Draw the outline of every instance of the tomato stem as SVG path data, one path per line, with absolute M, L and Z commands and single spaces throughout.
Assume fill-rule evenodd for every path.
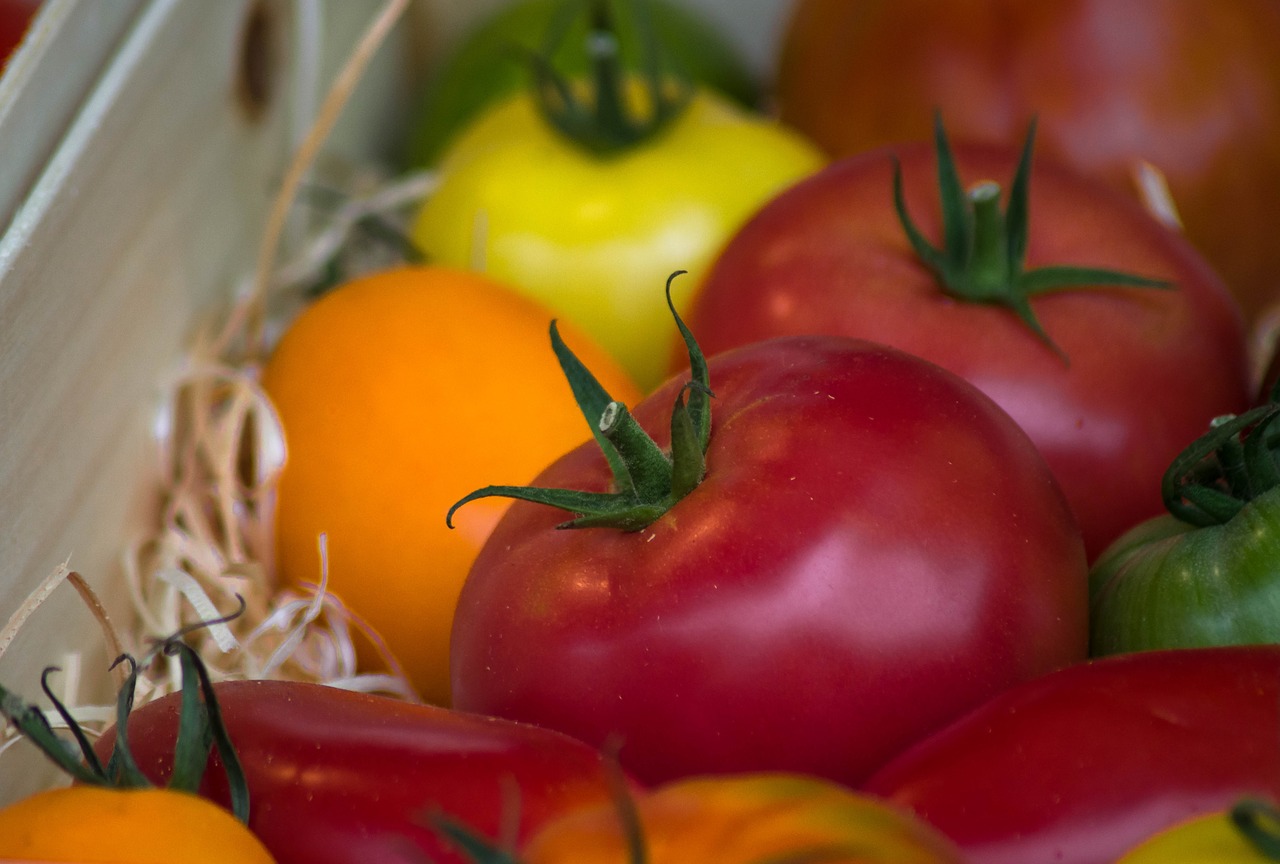
M 1271 803 L 1257 799 L 1245 799 L 1233 806 L 1229 815 L 1232 823 L 1251 845 L 1265 858 L 1280 861 L 1280 814 Z
M 611 397 L 561 339 L 553 321 L 550 330 L 552 345 L 581 411 L 590 424 L 597 443 L 607 457 L 613 478 L 611 492 L 594 492 L 530 486 L 490 485 L 474 491 L 452 505 L 446 515 L 446 524 L 451 528 L 454 513 L 468 502 L 487 497 L 507 497 L 551 506 L 577 514 L 558 528 L 608 527 L 638 532 L 658 519 L 699 484 L 705 473 L 705 453 L 710 441 L 710 390 L 707 360 L 671 300 L 671 282 L 686 271 L 676 271 L 667 279 L 666 302 L 688 349 L 691 379 L 677 394 L 672 411 L 670 453 L 665 453 L 633 417 L 626 406 Z
M 684 76 L 663 70 L 660 43 L 647 14 L 645 0 L 633 0 L 632 7 L 645 58 L 645 73 L 638 77 L 641 98 L 638 110 L 631 93 L 632 81 L 621 63 L 621 45 L 609 0 L 589 0 L 590 27 L 583 48 L 590 60 L 591 75 L 577 88 L 558 71 L 550 60 L 559 44 L 555 34 L 564 32 L 568 27 L 552 27 L 543 53 L 529 54 L 536 103 L 543 117 L 566 138 L 599 158 L 622 154 L 657 134 L 682 114 L 693 92 Z M 557 16 L 563 20 L 581 0 L 570 0 Z
M 937 178 L 943 226 L 943 245 L 939 248 L 926 238 L 912 220 L 906 207 L 900 162 L 893 160 L 893 197 L 898 218 L 916 255 L 937 277 L 945 294 L 965 301 L 1002 305 L 1017 314 L 1032 333 L 1066 362 L 1070 361 L 1044 330 L 1030 305 L 1031 297 L 1064 289 L 1108 286 L 1172 288 L 1169 282 L 1106 269 L 1060 265 L 1024 270 L 1029 234 L 1029 185 L 1036 125 L 1033 119 L 1025 139 L 1005 210 L 1000 209 L 1001 188 L 996 181 L 985 180 L 964 190 L 940 114 L 935 114 L 934 134 L 937 157 Z
M 1251 500 L 1280 485 L 1280 467 L 1275 458 L 1280 445 L 1280 433 L 1272 430 L 1280 414 L 1280 400 L 1274 392 L 1268 402 L 1239 415 L 1224 415 L 1213 420 L 1208 431 L 1182 451 L 1173 461 L 1162 479 L 1162 497 L 1167 510 L 1179 520 L 1198 527 L 1224 524 L 1236 516 Z

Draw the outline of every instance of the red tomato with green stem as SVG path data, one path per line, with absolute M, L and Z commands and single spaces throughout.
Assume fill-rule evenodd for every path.
M 558 729 L 595 745 L 620 740 L 619 761 L 645 783 L 701 773 L 784 769 L 854 783 L 910 743 L 1006 687 L 1084 658 L 1086 631 L 1084 554 L 1079 532 L 1056 484 L 1029 439 L 993 402 L 953 374 L 891 348 L 837 337 L 784 337 L 705 360 L 682 323 L 693 377 L 672 379 L 630 412 L 581 375 L 561 343 L 556 345 L 585 415 L 599 419 L 606 455 L 589 442 L 554 463 L 529 487 L 487 486 L 459 502 L 497 494 L 517 498 L 478 556 L 460 595 L 450 647 L 455 706 Z M 569 522 L 558 506 L 580 515 Z
M 779 61 L 777 95 L 781 116 L 834 155 L 843 156 L 928 135 L 931 111 L 942 109 L 956 136 L 1012 146 L 1031 117 L 1040 117 L 1046 154 L 1135 198 L 1135 170 L 1143 160 L 1162 170 L 1190 239 L 1208 257 L 1251 317 L 1280 300 L 1280 245 L 1275 242 L 1274 215 L 1280 183 L 1280 5 L 1271 0 L 1221 0 L 1212 7 L 1186 0 L 1024 2 L 1017 0 L 940 3 L 930 0 L 799 0 L 792 7 Z
M 1239 412 L 1249 402 L 1247 349 L 1239 310 L 1211 268 L 1185 239 L 1154 220 L 1135 203 L 1046 159 L 1032 161 L 1033 133 L 1020 150 L 960 143 L 952 149 L 938 120 L 933 147 L 922 140 L 849 157 L 796 184 L 764 206 L 723 248 L 690 306 L 689 319 L 708 355 L 778 335 L 820 333 L 873 339 L 933 361 L 973 383 L 1010 413 L 1036 442 L 1074 508 L 1091 560 L 1126 529 L 1161 511 L 1160 479 L 1171 460 L 1219 414 Z M 992 178 L 1011 179 L 1006 196 Z
M 1081 664 L 1013 688 L 900 755 L 863 784 L 862 789 L 918 813 L 958 843 L 973 864 L 1111 864 L 1132 846 L 1161 830 L 1191 817 L 1228 808 L 1245 796 L 1280 794 L 1280 645 L 1139 652 Z
M 261 680 L 221 682 L 214 686 L 224 723 L 237 748 L 253 804 L 248 824 L 280 864 L 402 864 L 417 852 L 441 863 L 466 861 L 429 826 L 428 815 L 436 811 L 469 825 L 485 835 L 517 843 L 552 817 L 582 805 L 611 800 L 609 773 L 600 752 L 558 733 L 529 726 L 310 683 Z M 141 770 L 159 780 L 172 771 L 172 746 L 178 726 L 179 699 L 168 696 L 133 710 L 127 735 Z M 218 803 L 228 798 L 221 772 L 213 764 L 199 792 Z M 114 739 L 114 729 L 96 746 L 109 749 Z

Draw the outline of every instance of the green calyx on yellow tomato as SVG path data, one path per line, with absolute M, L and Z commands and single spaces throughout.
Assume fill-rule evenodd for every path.
M 1238 864 L 1261 864 L 1280 860 L 1280 814 L 1270 802 L 1259 799 L 1244 799 L 1229 809 L 1202 814 L 1178 823 L 1141 842 L 1118 860 L 1117 864 Z
M 434 74 L 422 98 L 408 157 L 410 164 L 428 166 L 436 164 L 453 138 L 485 108 L 528 86 L 529 65 L 526 54 L 537 51 L 541 60 L 570 78 L 589 74 L 594 59 L 584 47 L 593 38 L 590 17 L 578 14 L 585 0 L 517 0 L 479 23 L 446 58 Z M 620 67 L 630 73 L 641 73 L 657 64 L 674 75 L 714 91 L 749 110 L 760 103 L 760 90 L 754 75 L 731 43 L 694 10 L 671 0 L 608 0 Z
M 457 136 L 439 164 L 439 183 L 424 202 L 412 228 L 412 240 L 435 265 L 481 270 L 551 308 L 558 316 L 582 328 L 614 356 L 646 392 L 663 379 L 674 345 L 666 312 L 651 287 L 675 270 L 687 270 L 697 282 L 725 241 L 770 197 L 823 165 L 826 158 L 812 143 L 769 118 L 744 110 L 704 87 L 686 85 L 660 73 L 621 74 L 606 36 L 594 80 L 568 79 L 543 69 L 543 84 L 493 105 Z
M 1059 265 L 1024 270 L 1029 230 L 1029 182 L 1035 133 L 1034 118 L 1026 137 L 1004 211 L 1000 208 L 1001 188 L 995 181 L 987 180 L 963 189 L 940 114 L 935 114 L 934 131 L 944 239 L 941 247 L 934 246 L 913 223 L 905 204 L 900 166 L 895 159 L 893 185 L 895 209 L 910 242 L 920 259 L 935 273 L 947 294 L 965 301 L 998 304 L 1011 309 L 1046 345 L 1063 354 L 1037 320 L 1029 302 L 1031 297 L 1058 290 L 1105 285 L 1162 288 L 1170 288 L 1170 283 L 1107 269 Z
M 249 791 L 239 759 L 223 724 L 207 669 L 197 652 L 182 639 L 192 628 L 188 627 L 158 642 L 141 664 L 132 655 L 122 654 L 111 667 L 126 663 L 130 670 L 116 697 L 116 742 L 104 766 L 81 727 L 48 685 L 48 677 L 58 667 L 46 667 L 41 678 L 42 688 L 74 739 L 74 745 L 58 735 L 40 709 L 0 685 L 0 713 L 18 728 L 41 752 L 79 783 L 89 786 L 126 790 L 156 788 L 136 762 L 128 743 L 127 730 L 140 668 L 159 655 L 178 658 L 182 674 L 182 699 L 181 718 L 175 745 L 172 775 L 165 789 L 195 795 L 200 786 L 212 749 L 215 745 L 226 774 L 233 814 L 246 825 L 249 817 Z M 200 627 L 224 622 L 242 613 L 242 609 L 232 616 L 194 625 Z
M 1162 496 L 1168 512 L 1132 528 L 1101 555 L 1090 570 L 1091 652 L 1096 655 L 1162 648 L 1280 642 L 1280 428 L 1280 392 L 1273 392 L 1269 401 L 1243 413 L 1215 418 L 1209 430 L 1174 459 L 1162 480 Z
M 671 298 L 671 282 L 684 271 L 678 271 L 667 278 L 666 301 L 688 351 L 692 378 L 678 394 L 672 412 L 670 453 L 665 453 L 637 422 L 623 403 L 614 400 L 560 338 L 554 320 L 550 329 L 552 345 L 578 405 L 608 461 L 613 477 L 613 492 L 594 492 L 526 486 L 490 485 L 466 495 L 450 508 L 445 519 L 451 528 L 453 513 L 470 501 L 494 496 L 528 500 L 578 514 L 559 528 L 609 527 L 636 532 L 652 524 L 700 483 L 705 473 L 705 454 L 710 438 L 710 384 L 707 363 L 690 330 L 680 317 Z

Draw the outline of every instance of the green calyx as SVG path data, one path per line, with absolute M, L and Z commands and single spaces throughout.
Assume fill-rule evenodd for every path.
M 936 275 L 948 295 L 965 301 L 1003 305 L 1016 313 L 1038 338 L 1067 361 L 1066 357 L 1041 326 L 1029 302 L 1032 297 L 1064 289 L 1107 286 L 1170 288 L 1169 282 L 1106 269 L 1060 265 L 1024 270 L 1029 236 L 1029 185 L 1035 130 L 1034 119 L 1027 134 L 1005 208 L 1001 209 L 1001 187 L 993 181 L 982 181 L 966 191 L 961 184 L 952 152 L 940 116 L 935 115 L 935 142 L 944 239 L 942 247 L 932 245 L 910 218 L 904 199 L 900 164 L 894 160 L 893 196 L 898 217 L 916 254 Z
M 563 135 L 598 158 L 620 154 L 655 136 L 681 115 L 693 92 L 685 77 L 664 70 L 659 44 L 649 17 L 646 0 L 632 0 L 629 4 L 641 37 L 643 53 L 640 111 L 629 93 L 631 85 L 620 55 L 621 48 L 609 0 L 567 0 L 552 21 L 542 53 L 529 56 L 536 104 L 545 119 Z M 571 22 L 585 1 L 590 17 L 590 27 L 583 50 L 588 54 L 592 71 L 585 92 L 577 88 L 549 62 Z
M 580 409 L 608 461 L 613 479 L 611 492 L 592 492 L 540 487 L 493 485 L 474 491 L 456 502 L 446 514 L 446 524 L 452 528 L 452 516 L 463 505 L 478 498 L 505 497 L 546 504 L 578 515 L 558 528 L 608 527 L 637 532 L 652 524 L 700 483 L 705 473 L 705 453 L 710 439 L 710 391 L 707 363 L 693 336 L 676 311 L 671 298 L 671 282 L 686 271 L 676 271 L 666 282 L 666 301 L 684 341 L 690 360 L 691 378 L 676 396 L 671 419 L 671 448 L 667 453 L 648 435 L 623 404 L 612 399 L 599 382 L 563 342 L 553 320 L 550 330 L 552 346 Z
M 1162 479 L 1162 497 L 1167 510 L 1182 522 L 1199 527 L 1224 524 L 1236 516 L 1250 501 L 1280 485 L 1280 466 L 1277 462 L 1277 451 L 1280 447 L 1280 430 L 1275 429 L 1275 421 L 1280 415 L 1280 385 L 1267 402 L 1239 415 L 1226 415 L 1213 419 L 1209 430 L 1180 453 L 1171 464 Z
M 1250 798 L 1239 802 L 1229 811 L 1229 818 L 1234 826 L 1261 856 L 1269 860 L 1280 861 L 1280 812 L 1268 801 Z
M 0 712 L 51 760 L 76 781 L 88 785 L 120 789 L 150 788 L 154 786 L 137 764 L 128 744 L 128 717 L 132 711 L 139 670 L 157 656 L 178 657 L 182 673 L 181 708 L 172 772 L 167 788 L 197 794 L 212 748 L 216 746 L 227 776 L 233 814 L 247 824 L 249 813 L 249 793 L 245 776 L 221 718 L 208 672 L 197 652 L 182 640 L 194 627 L 188 627 L 157 643 L 141 664 L 128 653 L 117 658 L 111 668 L 126 662 L 130 671 L 118 693 L 116 705 L 116 740 L 106 765 L 98 757 L 81 726 L 49 687 L 48 678 L 58 667 L 46 667 L 41 678 L 41 687 L 70 733 L 70 741 L 56 733 L 43 711 L 0 685 Z M 194 625 L 195 629 L 230 620 L 243 612 L 243 599 L 240 611 L 231 616 Z

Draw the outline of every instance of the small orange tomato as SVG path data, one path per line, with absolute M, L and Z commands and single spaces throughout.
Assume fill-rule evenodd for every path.
M 274 861 L 260 841 L 227 810 L 193 794 L 166 789 L 120 789 L 89 786 L 78 786 L 43 791 L 0 809 L 0 859 L 98 864 L 270 864 Z
M 820 861 L 824 864 L 962 864 L 962 855 L 942 834 L 902 809 L 828 781 L 797 774 L 767 773 L 700 777 L 673 782 L 642 795 L 634 802 L 641 830 L 637 839 L 629 836 L 617 805 L 598 805 L 575 811 L 547 825 L 521 850 L 521 864 L 633 864 L 636 839 L 643 843 L 647 864 L 683 864 L 714 861 L 718 864 L 757 864 L 770 861 Z
M 316 583 L 321 575 L 318 536 L 327 534 L 329 589 L 378 630 L 426 700 L 443 705 L 449 702 L 448 645 L 455 602 L 470 564 L 509 502 L 494 498 L 459 515 L 451 532 L 444 520 L 450 504 L 478 487 L 519 477 L 527 482 L 555 458 L 592 435 L 567 386 L 549 342 L 550 311 L 484 275 L 437 267 L 396 268 L 342 285 L 304 310 L 286 331 L 263 370 L 262 383 L 280 418 L 288 454 L 279 482 L 276 535 L 278 574 L 288 583 Z M 640 394 L 614 361 L 570 325 L 560 327 L 565 340 L 589 364 L 614 399 L 632 404 Z

